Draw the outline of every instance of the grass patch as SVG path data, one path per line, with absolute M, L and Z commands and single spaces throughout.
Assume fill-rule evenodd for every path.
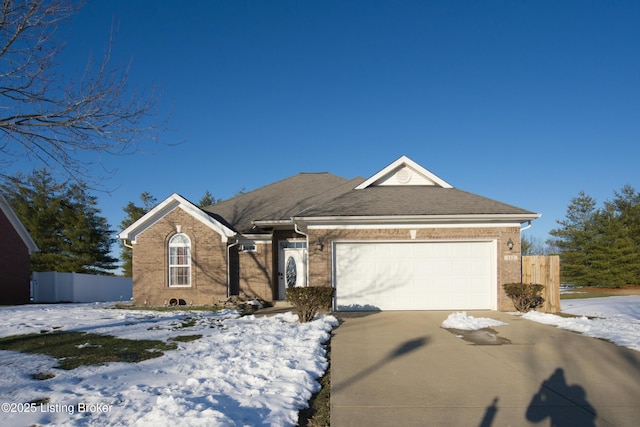
M 47 372 L 37 372 L 39 373 L 32 374 L 31 377 L 32 379 L 39 380 L 46 380 L 51 379 L 55 377 L 55 374 L 54 374 Z
M 596 287 L 578 287 L 572 288 L 566 292 L 561 292 L 560 296 L 561 300 L 595 298 L 615 296 L 636 295 L 640 295 L 640 287 L 636 286 L 627 286 L 625 287 L 614 288 Z
M 137 362 L 162 356 L 164 351 L 177 349 L 177 344 L 154 340 L 133 340 L 118 338 L 112 336 L 93 334 L 81 332 L 67 332 L 57 331 L 57 332 L 12 336 L 0 338 L 0 350 L 6 350 L 37 354 L 44 354 L 55 358 L 59 360 L 58 368 L 69 370 L 81 366 L 102 364 L 112 362 Z
M 326 356 L 328 363 L 327 369 L 324 375 L 319 381 L 322 389 L 317 393 L 313 395 L 309 402 L 309 407 L 299 412 L 298 426 L 303 427 L 326 427 L 330 426 L 330 402 L 331 380 L 331 343 L 329 339 L 326 345 Z
M 200 333 L 195 335 L 187 335 L 177 336 L 170 339 L 170 341 L 177 342 L 189 342 L 197 340 L 203 337 Z

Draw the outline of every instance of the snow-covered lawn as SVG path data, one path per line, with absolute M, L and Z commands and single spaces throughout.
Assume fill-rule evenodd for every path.
M 522 316 L 527 319 L 538 322 L 553 325 L 560 328 L 578 332 L 588 336 L 605 339 L 619 345 L 640 351 L 640 295 L 622 296 L 565 300 L 561 301 L 562 312 L 575 315 L 581 317 L 564 317 L 532 311 Z
M 66 425 L 128 425 L 160 427 L 173 424 L 183 426 L 294 426 L 297 422 L 298 411 L 306 406 L 313 392 L 319 389 L 318 379 L 327 367 L 323 344 L 338 321 L 332 316 L 321 316 L 311 323 L 299 324 L 294 314 L 283 314 L 270 317 L 241 317 L 235 312 L 166 312 L 119 310 L 109 308 L 107 304 L 64 304 L 0 307 L 0 337 L 57 330 L 82 331 L 132 339 L 154 339 L 166 341 L 180 335 L 203 334 L 200 340 L 178 343 L 178 350 L 168 351 L 161 357 L 137 363 L 113 363 L 97 366 L 85 366 L 68 371 L 54 368 L 58 361 L 48 356 L 0 351 L 0 426 L 19 426 L 41 424 Z M 640 295 L 562 301 L 563 312 L 582 316 L 573 318 L 534 312 L 523 315 L 527 319 L 601 338 L 640 351 Z M 452 313 L 444 327 L 470 330 L 499 326 L 501 322 L 469 316 L 465 313 Z M 54 373 L 55 377 L 44 380 L 32 379 L 35 373 Z M 49 399 L 44 405 L 25 405 L 42 399 Z M 183 327 L 184 319 L 193 318 L 192 326 Z
M 0 336 L 6 336 L 56 330 L 82 331 L 131 339 L 153 339 L 165 341 L 175 336 L 202 334 L 202 339 L 189 342 L 178 342 L 178 350 L 168 351 L 161 357 L 137 363 L 113 363 L 97 366 L 83 366 L 69 371 L 55 368 L 56 360 L 48 356 L 0 351 L 0 426 L 21 426 L 37 424 L 71 425 L 202 426 L 293 426 L 297 423 L 298 411 L 306 407 L 313 392 L 319 390 L 318 379 L 328 367 L 323 345 L 338 322 L 333 316 L 320 316 L 310 323 L 299 324 L 295 315 L 289 313 L 266 317 L 239 317 L 236 312 L 161 312 L 110 309 L 107 304 L 65 304 L 61 305 L 32 305 L 0 308 Z M 54 373 L 55 378 L 37 381 L 30 376 L 37 373 Z M 183 328 L 183 320 L 188 317 L 195 318 L 195 325 Z M 23 405 L 40 399 L 49 399 L 45 405 Z
M 556 315 L 532 311 L 523 315 L 523 318 L 534 321 L 581 333 L 587 336 L 605 339 L 619 345 L 640 351 L 640 295 L 624 296 L 567 300 L 561 302 L 563 313 L 572 314 L 580 317 L 564 317 Z M 503 325 L 505 323 L 492 319 L 471 317 L 465 312 L 452 313 L 443 323 L 442 327 L 451 329 L 474 330 Z

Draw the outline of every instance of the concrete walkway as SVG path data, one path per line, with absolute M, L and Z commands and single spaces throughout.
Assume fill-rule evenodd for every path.
M 616 346 L 610 343 L 526 320 L 499 311 L 467 312 L 474 317 L 486 317 L 501 320 L 510 325 L 493 328 L 503 338 L 510 340 L 511 344 L 495 345 L 477 345 L 464 340 L 439 326 L 451 312 L 411 312 L 337 313 L 342 325 L 335 329 L 331 344 L 331 426 L 481 426 L 623 426 L 636 427 L 640 421 L 640 352 Z

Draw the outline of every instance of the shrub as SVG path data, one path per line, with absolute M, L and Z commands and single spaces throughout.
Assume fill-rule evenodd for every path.
M 292 304 L 296 309 L 297 314 L 301 323 L 312 321 L 319 309 L 330 309 L 334 290 L 332 287 L 292 287 L 286 289 L 286 300 Z
M 527 312 L 536 308 L 542 305 L 545 299 L 539 293 L 544 289 L 544 285 L 536 284 L 512 283 L 502 285 L 506 293 L 506 294 L 512 301 L 516 309 L 520 312 Z

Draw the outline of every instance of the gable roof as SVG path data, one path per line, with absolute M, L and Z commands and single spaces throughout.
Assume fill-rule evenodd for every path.
M 136 242 L 136 237 L 170 212 L 178 208 L 182 209 L 200 221 L 219 234 L 223 242 L 227 242 L 229 238 L 234 236 L 235 232 L 228 227 L 219 219 L 214 216 L 209 214 L 178 194 L 174 193 L 120 233 L 118 236 L 121 239 L 131 240 L 132 244 Z
M 391 185 L 395 186 L 408 185 L 437 186 L 445 188 L 452 188 L 451 185 L 434 174 L 413 161 L 404 155 L 365 181 L 356 187 L 356 189 L 364 189 L 373 186 L 380 186 Z
M 0 209 L 4 214 L 7 219 L 21 239 L 24 243 L 28 250 L 29 254 L 39 251 L 39 249 L 35 242 L 23 224 L 15 213 L 6 199 L 1 193 L 0 196 Z
M 364 178 L 355 178 L 350 180 L 325 172 L 320 173 L 301 173 L 235 197 L 204 208 L 203 210 L 224 219 L 230 228 L 243 233 L 253 233 L 260 232 L 259 227 L 268 228 L 284 225 L 292 226 L 292 217 L 299 215 L 305 211 L 321 205 L 330 200 L 346 192 L 351 191 L 354 187 L 363 182 Z
M 351 221 L 374 222 L 403 221 L 427 222 L 492 221 L 526 222 L 541 216 L 536 213 L 471 193 L 459 190 L 405 156 L 398 159 L 351 190 L 306 211 L 295 219 L 307 221 Z

